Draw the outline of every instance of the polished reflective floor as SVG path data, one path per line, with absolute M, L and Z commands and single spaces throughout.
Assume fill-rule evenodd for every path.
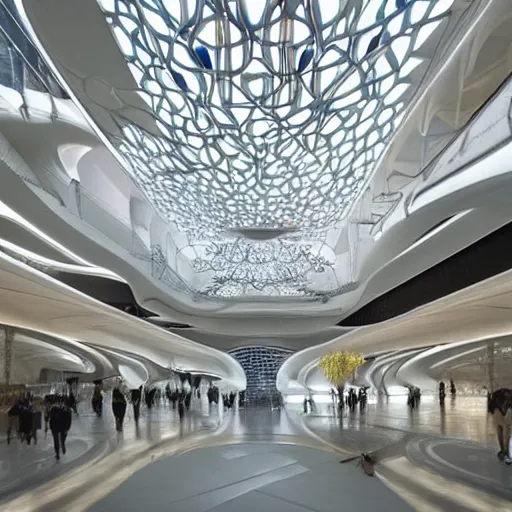
M 52 460 L 49 440 L 40 440 L 36 448 L 18 445 L 2 446 L 2 472 L 0 476 L 0 511 L 96 511 L 122 508 L 128 510 L 152 510 L 139 503 L 161 503 L 159 510 L 173 510 L 230 512 L 235 510 L 300 511 L 327 512 L 340 510 L 320 501 L 319 488 L 324 500 L 335 495 L 338 505 L 344 488 L 348 502 L 345 511 L 366 510 L 356 498 L 373 486 L 396 508 L 379 508 L 375 510 L 462 511 L 512 511 L 512 468 L 498 463 L 492 426 L 487 417 L 484 399 L 458 397 L 453 403 L 448 401 L 443 411 L 435 401 L 423 400 L 418 410 L 410 411 L 403 400 L 392 400 L 370 405 L 362 412 L 344 413 L 341 418 L 333 416 L 328 404 L 317 404 L 315 412 L 304 414 L 301 407 L 292 405 L 280 410 L 254 409 L 227 411 L 196 401 L 182 424 L 178 421 L 176 412 L 163 405 L 145 413 L 137 429 L 129 417 L 123 434 L 116 434 L 109 414 L 100 420 L 84 413 L 75 420 L 70 434 L 71 456 L 58 462 Z M 377 480 L 366 477 L 356 462 L 338 465 L 337 461 L 370 450 L 377 460 Z M 353 482 L 348 490 L 342 482 Z M 139 505 L 135 508 L 134 488 Z
M 134 422 L 132 412 L 128 407 L 122 434 L 115 431 L 115 423 L 109 402 L 105 403 L 103 417 L 99 418 L 91 412 L 89 407 L 85 404 L 79 409 L 79 415 L 73 415 L 73 422 L 68 438 L 66 455 L 62 455 L 60 461 L 55 460 L 52 435 L 42 430 L 38 431 L 37 445 L 28 446 L 14 439 L 7 446 L 5 433 L 0 438 L 0 510 L 3 510 L 2 504 L 12 500 L 13 496 L 18 496 L 25 500 L 33 495 L 31 491 L 45 485 L 53 479 L 60 481 L 75 473 L 79 476 L 82 468 L 94 466 L 100 461 L 110 460 L 115 453 L 119 455 L 143 453 L 145 449 L 198 433 L 208 433 L 218 428 L 223 416 L 223 411 L 216 408 L 209 408 L 207 403 L 195 400 L 184 421 L 180 422 L 177 411 L 167 406 L 162 405 L 149 410 L 144 407 L 138 426 Z M 28 501 L 26 510 L 41 510 Z
M 380 504 L 378 510 L 384 512 L 404 512 L 412 511 L 411 507 L 377 479 L 368 478 L 350 466 L 339 464 L 339 458 L 331 452 L 294 445 L 258 442 L 199 449 L 176 457 L 169 457 L 144 468 L 105 498 L 91 508 L 91 512 L 105 512 L 120 509 L 131 512 L 144 510 L 148 512 L 167 510 L 174 512 L 303 512 L 311 511 L 332 512 L 340 510 L 357 511 L 372 510 L 376 503 Z
M 494 429 L 491 418 L 486 412 L 486 399 L 482 397 L 458 397 L 453 400 L 447 399 L 443 408 L 432 396 L 423 398 L 417 410 L 407 406 L 405 397 L 383 398 L 376 403 L 367 405 L 364 410 L 346 411 L 340 416 L 333 414 L 332 404 L 316 404 L 314 411 L 304 416 L 306 426 L 327 440 L 343 446 L 349 451 L 370 451 L 380 448 L 383 443 L 399 441 L 409 434 L 418 434 L 440 436 L 463 439 L 476 442 L 485 446 L 494 448 L 496 443 Z M 295 406 L 296 411 L 300 411 L 301 407 Z
M 379 475 L 402 496 L 407 497 L 416 510 L 465 510 L 469 511 L 512 510 L 512 468 L 499 463 L 496 456 L 497 446 L 493 423 L 487 412 L 485 397 L 460 397 L 453 400 L 446 400 L 444 408 L 431 397 L 425 397 L 417 409 L 409 409 L 403 396 L 384 400 L 367 406 L 364 411 L 345 411 L 339 416 L 334 414 L 330 404 L 317 404 L 314 412 L 299 416 L 305 428 L 313 435 L 349 453 L 372 452 L 379 462 L 378 467 Z

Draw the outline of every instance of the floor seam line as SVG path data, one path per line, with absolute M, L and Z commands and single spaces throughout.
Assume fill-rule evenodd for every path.
M 277 499 L 286 503 L 300 507 L 306 510 L 308 510 L 312 512 L 320 512 L 320 511 L 316 509 L 312 509 L 312 508 L 288 499 L 273 495 L 260 489 L 255 489 L 255 491 L 264 495 L 272 498 Z
M 285 468 L 288 468 L 299 463 L 293 462 L 270 470 L 265 472 L 250 476 L 246 478 L 232 482 L 210 490 L 201 492 L 192 496 L 186 498 L 182 498 L 178 500 L 172 501 L 171 504 L 175 504 L 183 501 L 188 500 L 227 488 L 231 486 L 240 484 L 248 481 L 268 474 Z

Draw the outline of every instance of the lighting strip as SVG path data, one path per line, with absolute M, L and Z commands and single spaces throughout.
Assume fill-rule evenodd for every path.
M 409 213 L 414 212 L 442 198 L 468 187 L 496 177 L 504 175 L 512 171 L 512 144 L 510 143 L 496 151 L 491 155 L 487 155 L 476 162 L 460 169 L 455 173 L 427 189 L 419 193 L 413 200 L 409 208 Z
M 23 248 L 3 239 L 0 238 L 0 247 L 2 247 L 16 253 L 25 258 L 39 264 L 47 267 L 52 270 L 71 273 L 111 279 L 124 283 L 126 283 L 126 281 L 112 272 L 106 269 L 100 267 L 84 266 L 62 263 L 45 257 Z
M 450 362 L 468 355 L 474 353 L 484 350 L 487 347 L 478 347 L 452 356 L 430 366 L 430 369 L 435 369 Z M 446 347 L 447 350 L 451 348 L 452 347 Z
M 4 203 L 0 201 L 0 216 L 4 217 L 13 221 L 29 231 L 69 258 L 76 261 L 84 266 L 95 267 L 93 265 L 71 251 L 50 237 Z
M 473 211 L 473 208 L 465 211 L 461 212 L 449 219 L 442 223 L 422 237 L 394 258 L 392 259 L 390 263 L 404 256 L 408 253 L 420 246 L 438 234 L 446 228 L 460 220 Z

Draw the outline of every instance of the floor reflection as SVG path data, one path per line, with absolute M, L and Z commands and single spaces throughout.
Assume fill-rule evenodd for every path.
M 284 409 L 273 409 L 263 407 L 259 408 L 249 408 L 240 410 L 233 413 L 233 420 L 231 426 L 231 433 L 235 436 L 254 436 L 267 437 L 278 436 L 297 435 L 302 433 L 291 421 Z
M 447 400 L 443 408 L 431 397 L 424 397 L 416 410 L 407 406 L 405 397 L 397 397 L 391 400 L 381 399 L 377 404 L 369 404 L 362 413 L 357 409 L 353 412 L 345 410 L 341 418 L 333 416 L 332 407 L 328 404 L 317 404 L 316 413 L 304 415 L 307 426 L 321 434 L 326 433 L 330 430 L 338 431 L 340 427 L 352 431 L 359 431 L 371 428 L 371 433 L 375 435 L 380 431 L 393 430 L 414 433 L 446 436 L 474 441 L 488 447 L 495 447 L 495 433 L 491 419 L 487 412 L 486 399 L 482 397 L 465 397 L 460 396 L 452 400 Z M 295 406 L 294 410 L 299 414 L 300 408 Z
M 403 471 L 413 473 L 414 461 L 405 457 L 405 446 L 410 446 L 411 440 L 447 437 L 477 441 L 482 447 L 495 445 L 491 422 L 487 419 L 485 399 L 459 397 L 453 402 L 447 401 L 443 410 L 434 400 L 424 399 L 417 410 L 410 410 L 404 400 L 390 400 L 368 405 L 365 411 L 345 412 L 340 417 L 334 416 L 327 405 L 318 404 L 314 414 L 304 414 L 299 406 L 290 406 L 285 409 L 251 408 L 234 411 L 196 401 L 181 423 L 176 411 L 164 404 L 145 412 L 138 425 L 128 416 L 123 434 L 117 435 L 109 409 L 105 407 L 105 417 L 100 419 L 86 413 L 75 419 L 70 436 L 70 445 L 82 439 L 85 444 L 74 448 L 76 466 L 63 459 L 62 464 L 53 461 L 49 439 L 43 440 L 35 447 L 13 445 L 2 450 L 0 458 L 0 507 L 2 511 L 21 510 L 42 512 L 64 510 L 68 512 L 86 510 L 94 501 L 106 495 L 121 482 L 152 462 L 160 458 L 202 447 L 236 443 L 266 442 L 311 445 L 328 449 L 318 438 L 352 453 L 380 450 L 386 460 L 405 459 L 401 466 L 388 466 L 391 477 Z M 86 454 L 93 452 L 101 443 L 108 444 L 108 452 L 95 452 L 94 471 L 81 470 L 89 464 Z M 24 481 L 24 494 L 6 505 L 6 495 L 14 491 L 13 482 Z M 437 450 L 437 444 L 431 445 L 419 445 L 416 451 L 418 458 L 426 459 L 427 450 Z M 445 450 L 458 457 L 460 452 L 458 446 L 449 445 Z M 475 452 L 474 456 L 486 458 L 485 453 Z M 58 484 L 47 483 L 52 478 L 58 478 Z
M 58 477 L 101 454 L 105 455 L 134 445 L 141 446 L 148 446 L 156 444 L 174 435 L 182 437 L 203 431 L 209 431 L 220 423 L 219 406 L 210 407 L 199 400 L 194 400 L 184 420 L 180 422 L 177 411 L 163 403 L 149 410 L 143 409 L 139 423 L 135 423 L 131 409 L 127 409 L 123 432 L 116 432 L 115 423 L 110 404 L 106 402 L 103 409 L 103 416 L 99 418 L 89 410 L 86 403 L 79 409 L 80 415 L 73 415 L 73 421 L 67 441 L 67 453 L 57 462 L 54 456 L 52 436 L 50 432 L 38 431 L 38 443 L 31 446 L 23 445 L 16 439 L 7 446 L 5 432 L 0 437 L 0 502 L 13 494 L 38 485 L 52 478 Z

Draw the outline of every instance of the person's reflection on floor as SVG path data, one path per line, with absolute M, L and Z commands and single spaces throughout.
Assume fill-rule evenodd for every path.
M 148 410 L 152 409 L 155 404 L 156 395 L 157 389 L 155 388 L 151 388 L 153 389 L 146 389 L 145 394 L 145 400 Z
M 178 414 L 181 422 L 183 421 L 185 413 L 185 400 L 184 393 L 182 393 L 179 398 L 178 401 Z
M 439 402 L 441 407 L 444 407 L 445 397 L 446 394 L 445 389 L 445 384 L 442 380 L 439 385 Z
M 445 436 L 446 434 L 446 409 L 443 405 L 440 409 L 440 431 L 441 435 Z

